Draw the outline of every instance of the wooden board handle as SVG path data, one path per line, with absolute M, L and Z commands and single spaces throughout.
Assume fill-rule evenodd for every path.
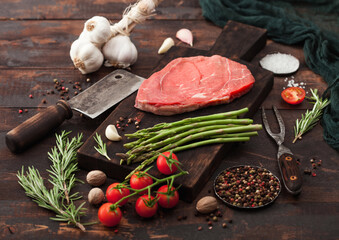
M 229 58 L 240 59 L 246 61 L 250 61 L 265 47 L 267 38 L 267 31 L 268 30 L 236 22 L 229 20 L 221 32 L 214 45 L 209 51 L 210 55 L 216 54 L 228 57 Z
M 278 160 L 279 162 L 281 172 L 283 179 L 284 184 L 287 190 L 291 193 L 295 195 L 300 193 L 301 192 L 302 180 L 301 176 L 295 156 L 291 154 L 285 153 L 280 156 Z
M 66 101 L 61 100 L 56 103 L 58 104 L 49 107 L 43 111 L 38 113 L 7 133 L 6 136 L 6 143 L 9 149 L 14 153 L 22 152 L 25 149 L 40 140 L 45 136 L 52 130 L 56 128 L 66 119 L 70 119 L 72 116 L 72 111 L 69 105 Z

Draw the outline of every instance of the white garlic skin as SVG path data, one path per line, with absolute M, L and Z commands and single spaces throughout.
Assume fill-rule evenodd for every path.
M 82 74 L 85 74 L 97 71 L 102 65 L 104 58 L 102 53 L 94 44 L 89 41 L 85 39 L 77 39 L 72 43 L 70 51 L 70 56 L 73 62 L 74 66 L 80 70 Z
M 106 127 L 105 134 L 106 138 L 112 141 L 120 141 L 122 138 L 118 133 L 116 128 L 115 125 L 109 125 Z
M 112 34 L 110 30 L 110 23 L 105 17 L 99 16 L 94 16 L 86 21 L 84 25 L 84 29 L 79 38 L 82 39 L 87 39 L 91 42 L 98 46 L 100 49 L 104 43 L 108 41 Z
M 109 40 L 103 47 L 102 49 L 105 59 L 106 59 L 105 64 L 106 67 L 111 67 L 111 66 L 119 68 L 126 68 L 134 64 L 137 60 L 138 55 L 137 50 L 134 44 L 133 44 L 128 36 L 121 35 L 117 35 Z
M 169 37 L 170 38 L 166 38 L 162 44 L 158 51 L 158 54 L 163 54 L 167 52 L 171 47 L 175 45 L 174 41 L 173 39 Z
M 183 28 L 185 29 L 179 29 L 181 30 L 177 31 L 176 36 L 179 40 L 190 45 L 191 46 L 193 46 L 193 35 L 191 31 L 187 29 Z

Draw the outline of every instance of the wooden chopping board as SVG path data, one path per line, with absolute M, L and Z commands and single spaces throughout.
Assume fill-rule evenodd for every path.
M 241 117 L 252 117 L 268 94 L 273 86 L 273 74 L 257 66 L 252 65 L 247 62 L 253 58 L 266 44 L 266 30 L 235 22 L 229 21 L 226 25 L 212 48 L 208 51 L 185 47 L 173 47 L 163 57 L 153 72 L 161 69 L 172 60 L 179 57 L 195 56 L 199 55 L 210 56 L 216 54 L 230 58 L 247 65 L 254 77 L 256 81 L 250 92 L 238 99 L 228 104 L 210 107 L 183 114 L 172 116 L 158 116 L 151 113 L 144 112 L 134 108 L 134 104 L 136 93 L 123 100 L 83 145 L 78 152 L 79 167 L 88 170 L 93 170 L 98 169 L 103 171 L 111 178 L 122 181 L 137 165 L 135 164 L 128 166 L 119 164 L 120 158 L 114 155 L 117 153 L 125 153 L 127 150 L 123 148 L 123 144 L 130 141 L 123 137 L 123 140 L 119 142 L 111 142 L 106 139 L 105 134 L 106 127 L 110 124 L 115 124 L 120 117 L 141 119 L 140 124 L 140 128 L 147 128 L 161 122 L 170 122 L 179 120 L 185 118 L 229 111 L 247 107 L 250 111 Z M 190 202 L 193 201 L 204 185 L 209 179 L 223 158 L 224 154 L 232 149 L 233 143 L 228 144 L 219 144 L 206 146 L 180 152 L 177 155 L 183 164 L 182 168 L 188 171 L 190 175 L 182 176 L 176 179 L 175 184 L 181 184 L 180 193 L 180 199 Z M 96 133 L 100 134 L 102 138 L 107 144 L 108 155 L 112 158 L 111 162 L 101 155 L 93 148 L 97 145 L 93 137 Z M 134 125 L 125 128 L 124 132 L 120 132 L 122 136 L 125 133 L 131 133 L 136 131 Z M 151 174 L 160 177 L 154 166 L 150 171 Z

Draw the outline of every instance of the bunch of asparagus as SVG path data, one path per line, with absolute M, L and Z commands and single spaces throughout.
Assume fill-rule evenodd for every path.
M 239 119 L 238 116 L 248 111 L 248 107 L 239 110 L 185 119 L 179 121 L 168 123 L 161 123 L 149 128 L 139 130 L 131 134 L 125 134 L 129 139 L 133 138 L 137 140 L 124 144 L 125 148 L 129 149 L 124 156 L 120 163 L 126 162 L 128 164 L 142 162 L 133 172 L 141 170 L 145 166 L 150 164 L 158 157 L 160 153 L 167 151 L 177 152 L 185 150 L 210 144 L 214 144 L 232 142 L 238 142 L 249 141 L 251 136 L 258 135 L 257 131 L 262 129 L 261 124 L 252 124 L 254 120 L 246 118 Z

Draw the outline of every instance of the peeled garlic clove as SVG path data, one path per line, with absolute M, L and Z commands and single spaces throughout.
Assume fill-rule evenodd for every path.
M 105 134 L 106 138 L 112 141 L 120 141 L 122 138 L 118 133 L 116 128 L 115 125 L 109 125 L 106 127 Z
M 111 37 L 110 24 L 110 23 L 105 17 L 99 16 L 95 16 L 90 19 L 89 19 L 85 22 L 83 31 L 80 36 L 80 38 L 86 38 L 93 43 L 100 47 Z
M 188 45 L 193 46 L 193 35 L 191 31 L 187 29 L 179 29 L 181 30 L 177 31 L 176 36 L 178 39 L 185 43 L 190 44 Z
M 173 39 L 169 37 L 170 38 L 166 38 L 162 44 L 158 51 L 158 54 L 163 54 L 167 52 L 171 47 L 175 45 L 174 41 Z
M 82 74 L 85 74 L 93 72 L 98 70 L 102 65 L 104 59 L 103 55 L 99 49 L 92 43 L 89 40 L 85 39 L 77 39 L 72 43 L 70 51 L 70 56 L 73 62 L 74 66 L 80 70 Z
M 119 68 L 126 68 L 135 63 L 138 55 L 137 50 L 134 44 L 133 44 L 128 36 L 121 35 L 117 35 L 109 40 L 110 41 L 106 42 L 102 49 L 105 59 L 106 59 L 105 64 L 106 67 L 111 67 L 111 66 Z

